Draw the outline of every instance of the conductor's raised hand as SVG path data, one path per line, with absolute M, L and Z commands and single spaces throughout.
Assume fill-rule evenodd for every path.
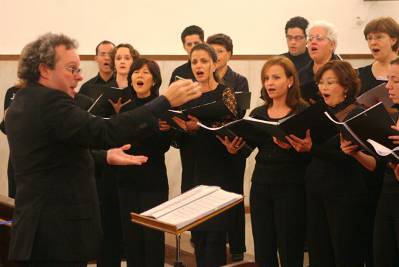
M 189 101 L 199 97 L 202 94 L 200 88 L 201 88 L 199 84 L 188 79 L 182 79 L 184 80 L 179 80 L 172 83 L 166 90 L 163 95 L 166 97 L 172 107 L 175 107 L 180 106 L 185 103 Z
M 126 154 L 124 151 L 130 149 L 131 145 L 129 144 L 124 145 L 124 146 L 107 150 L 107 156 L 106 160 L 109 165 L 142 165 L 142 164 L 147 162 L 148 158 L 149 157 L 143 156 L 139 156 Z
M 304 139 L 299 138 L 296 136 L 292 134 L 286 137 L 287 140 L 291 145 L 297 152 L 308 152 L 311 150 L 312 146 L 312 140 L 310 135 L 310 131 L 309 128 L 306 132 L 306 135 Z

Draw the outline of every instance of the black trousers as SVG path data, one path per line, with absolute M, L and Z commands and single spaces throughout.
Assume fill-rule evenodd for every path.
M 227 232 L 230 253 L 233 254 L 240 254 L 245 252 L 246 250 L 245 239 L 245 207 L 243 202 L 232 208 L 231 212 L 233 213 L 233 223 L 232 221 L 233 226 L 231 227 L 235 230 L 231 230 Z
M 120 216 L 119 200 L 117 184 L 115 174 L 111 171 L 106 173 L 102 179 L 97 181 L 97 184 L 100 204 L 101 220 L 103 231 L 103 236 L 102 243 L 99 255 L 97 259 L 97 267 L 120 267 L 123 255 L 122 244 L 122 230 Z
M 399 193 L 393 193 L 391 194 L 383 193 L 380 198 L 377 209 L 375 224 L 374 241 L 375 266 L 382 267 L 386 267 L 399 266 L 398 262 L 399 256 Z
M 154 192 L 143 192 L 138 188 L 119 187 L 119 191 L 120 205 L 122 225 L 124 245 L 124 249 L 128 267 L 163 267 L 165 260 L 165 240 L 164 233 L 161 231 L 151 229 L 132 222 L 130 213 L 133 212 L 140 213 L 156 206 L 164 202 L 168 199 L 168 191 Z
M 367 195 L 358 194 L 328 195 L 324 193 L 312 192 L 307 190 L 307 231 L 308 237 L 309 259 L 311 267 L 351 267 L 364 266 L 367 243 L 367 229 L 368 207 L 369 201 Z
M 279 267 L 277 255 L 278 250 L 281 265 L 282 267 L 286 267 L 290 266 L 295 267 L 303 265 L 303 251 L 305 236 L 305 190 L 303 185 L 268 185 L 253 183 L 251 187 L 250 199 L 252 230 L 254 242 L 255 258 L 256 263 L 260 266 L 271 267 Z
M 243 202 L 232 208 L 233 215 L 232 228 L 233 230 L 228 231 L 227 236 L 228 241 L 229 245 L 229 249 L 231 254 L 240 254 L 246 252 L 245 237 L 245 209 L 244 202 Z M 246 164 L 246 159 L 236 158 L 234 163 L 231 185 L 231 191 L 239 194 L 243 194 L 243 186 L 244 176 Z
M 9 158 L 8 163 L 7 175 L 8 177 L 8 196 L 12 198 L 15 198 L 16 191 L 16 187 L 14 177 L 14 171 L 10 160 Z
M 197 267 L 218 267 L 226 264 L 227 261 L 226 256 L 226 231 L 199 231 L 195 230 L 191 231 L 192 239 L 195 248 L 195 252 Z
M 19 261 L 21 262 L 17 262 L 17 266 L 22 267 L 85 267 L 87 266 L 87 262 L 72 261 Z

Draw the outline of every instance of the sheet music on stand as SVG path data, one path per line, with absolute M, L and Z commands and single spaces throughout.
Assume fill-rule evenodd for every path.
M 176 197 L 140 214 L 135 213 L 131 213 L 132 222 L 137 223 L 155 229 L 176 235 L 176 261 L 174 266 L 184 266 L 180 260 L 180 235 L 185 231 L 189 230 L 198 225 L 229 209 L 243 201 L 242 195 L 226 191 L 217 186 L 212 186 L 200 185 Z

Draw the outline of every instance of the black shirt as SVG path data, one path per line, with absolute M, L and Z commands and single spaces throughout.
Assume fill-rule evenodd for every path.
M 265 136 L 265 140 L 257 146 L 259 151 L 256 157 L 256 163 L 252 178 L 252 182 L 263 184 L 304 184 L 304 176 L 306 167 L 309 161 L 308 159 L 308 155 L 304 153 L 298 153 L 293 149 L 284 149 L 275 144 L 271 136 Z M 277 121 L 285 118 L 302 111 L 307 106 L 300 104 L 295 109 L 285 116 L 278 119 L 270 118 L 267 113 L 266 106 L 264 105 L 256 108 L 251 112 L 250 116 L 259 119 L 271 121 Z
M 364 167 L 356 160 L 354 158 L 343 153 L 340 147 L 340 138 L 338 134 L 320 145 L 316 144 L 313 144 L 310 152 L 312 159 L 306 172 L 305 178 L 308 190 L 321 193 L 328 195 L 335 195 L 339 194 L 343 195 L 352 194 L 362 194 L 367 193 L 367 182 L 364 176 Z M 342 110 L 352 103 L 355 100 L 347 98 L 345 101 L 333 108 L 328 108 L 328 113 L 335 114 Z M 349 115 L 344 119 L 346 119 L 364 110 L 359 106 Z
M 195 81 L 195 78 L 191 68 L 191 62 L 189 61 L 176 68 L 172 73 L 169 84 L 170 84 L 176 80 L 176 76 L 187 79 L 191 79 L 191 80 Z
M 359 68 L 358 70 L 358 74 L 361 81 L 361 87 L 360 94 L 361 94 L 381 84 L 382 83 L 387 82 L 387 80 L 377 80 L 372 72 L 372 64 L 371 64 L 364 67 Z
M 109 80 L 105 81 L 101 77 L 99 72 L 97 75 L 86 82 L 80 87 L 79 94 L 82 94 L 95 99 L 96 98 L 97 98 L 99 94 L 93 91 L 93 85 L 102 85 L 107 86 L 113 80 L 113 76 L 111 76 L 111 78 Z
M 307 50 L 305 50 L 305 52 L 303 54 L 297 55 L 296 56 L 289 53 L 289 52 L 282 54 L 282 56 L 285 56 L 291 60 L 294 64 L 296 68 L 297 72 L 298 72 L 312 61 Z
M 168 181 L 164 155 L 170 146 L 170 138 L 168 132 L 162 132 L 158 130 L 153 131 L 147 130 L 143 132 L 141 137 L 131 142 L 132 146 L 127 152 L 128 154 L 139 155 L 144 155 L 148 157 L 148 161 L 142 165 L 137 165 L 118 167 L 118 183 L 120 187 L 131 187 L 137 190 L 148 192 L 161 191 L 168 191 Z M 146 104 L 154 99 L 157 95 L 150 95 L 149 97 L 141 99 L 136 97 L 129 103 L 121 108 L 121 113 L 126 111 L 133 110 Z

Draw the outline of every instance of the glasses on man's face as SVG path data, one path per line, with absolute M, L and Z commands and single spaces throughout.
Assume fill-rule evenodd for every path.
M 71 75 L 78 75 L 82 73 L 82 69 L 80 68 L 75 67 L 71 66 L 72 67 L 66 67 L 64 68 L 73 74 Z
M 100 52 L 99 55 L 101 57 L 107 57 L 105 56 L 110 57 L 111 57 L 111 53 L 105 52 Z
M 336 80 L 329 80 L 325 81 L 321 80 L 317 83 L 317 86 L 320 88 L 324 87 L 328 87 L 328 88 L 333 86 L 337 84 L 338 84 L 340 83 Z
M 314 35 L 310 35 L 308 38 L 308 42 L 312 42 L 314 39 L 316 42 L 320 42 L 325 40 L 328 39 L 326 36 Z
M 366 40 L 369 41 L 376 40 L 374 41 L 379 41 L 385 38 L 385 35 L 381 33 L 382 34 L 369 34 L 366 36 Z
M 304 35 L 298 35 L 294 36 L 290 35 L 286 35 L 286 39 L 289 41 L 293 41 L 293 40 L 297 41 L 301 41 L 306 38 L 305 37 Z

